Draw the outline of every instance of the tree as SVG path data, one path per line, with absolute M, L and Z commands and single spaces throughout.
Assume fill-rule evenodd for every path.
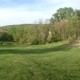
M 69 8 L 65 7 L 63 8 L 59 8 L 55 14 L 53 14 L 51 20 L 50 18 L 51 23 L 53 23 L 58 22 L 62 20 L 66 20 L 68 16 L 69 17 L 75 16 L 74 15 L 74 11 L 70 6 Z

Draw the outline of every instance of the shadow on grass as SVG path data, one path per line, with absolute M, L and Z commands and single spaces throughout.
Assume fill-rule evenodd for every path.
M 52 52 L 65 51 L 66 51 L 72 48 L 69 44 L 63 44 L 65 45 L 54 46 L 50 48 L 38 49 L 0 49 L 0 54 L 40 54 Z

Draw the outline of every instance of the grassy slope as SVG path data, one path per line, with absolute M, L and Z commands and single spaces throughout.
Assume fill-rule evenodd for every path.
M 71 46 L 67 44 L 57 43 L 58 44 L 37 45 L 39 46 L 35 45 L 1 45 L 0 48 L 0 80 L 80 80 L 80 48 L 71 47 Z

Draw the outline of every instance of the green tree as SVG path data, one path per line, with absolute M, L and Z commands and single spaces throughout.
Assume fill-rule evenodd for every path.
M 69 17 L 75 16 L 74 15 L 74 11 L 70 6 L 69 8 L 65 7 L 63 8 L 59 8 L 56 13 L 52 15 L 52 18 L 50 19 L 51 23 L 54 23 L 62 20 L 66 20 L 68 16 Z

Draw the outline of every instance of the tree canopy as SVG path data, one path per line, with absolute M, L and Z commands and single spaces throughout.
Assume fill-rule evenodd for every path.
M 75 12 L 73 8 L 69 7 L 70 8 L 65 7 L 63 8 L 59 8 L 56 13 L 53 14 L 51 18 L 51 22 L 54 23 L 62 20 L 66 20 L 68 16 L 69 17 L 73 17 L 75 14 Z

